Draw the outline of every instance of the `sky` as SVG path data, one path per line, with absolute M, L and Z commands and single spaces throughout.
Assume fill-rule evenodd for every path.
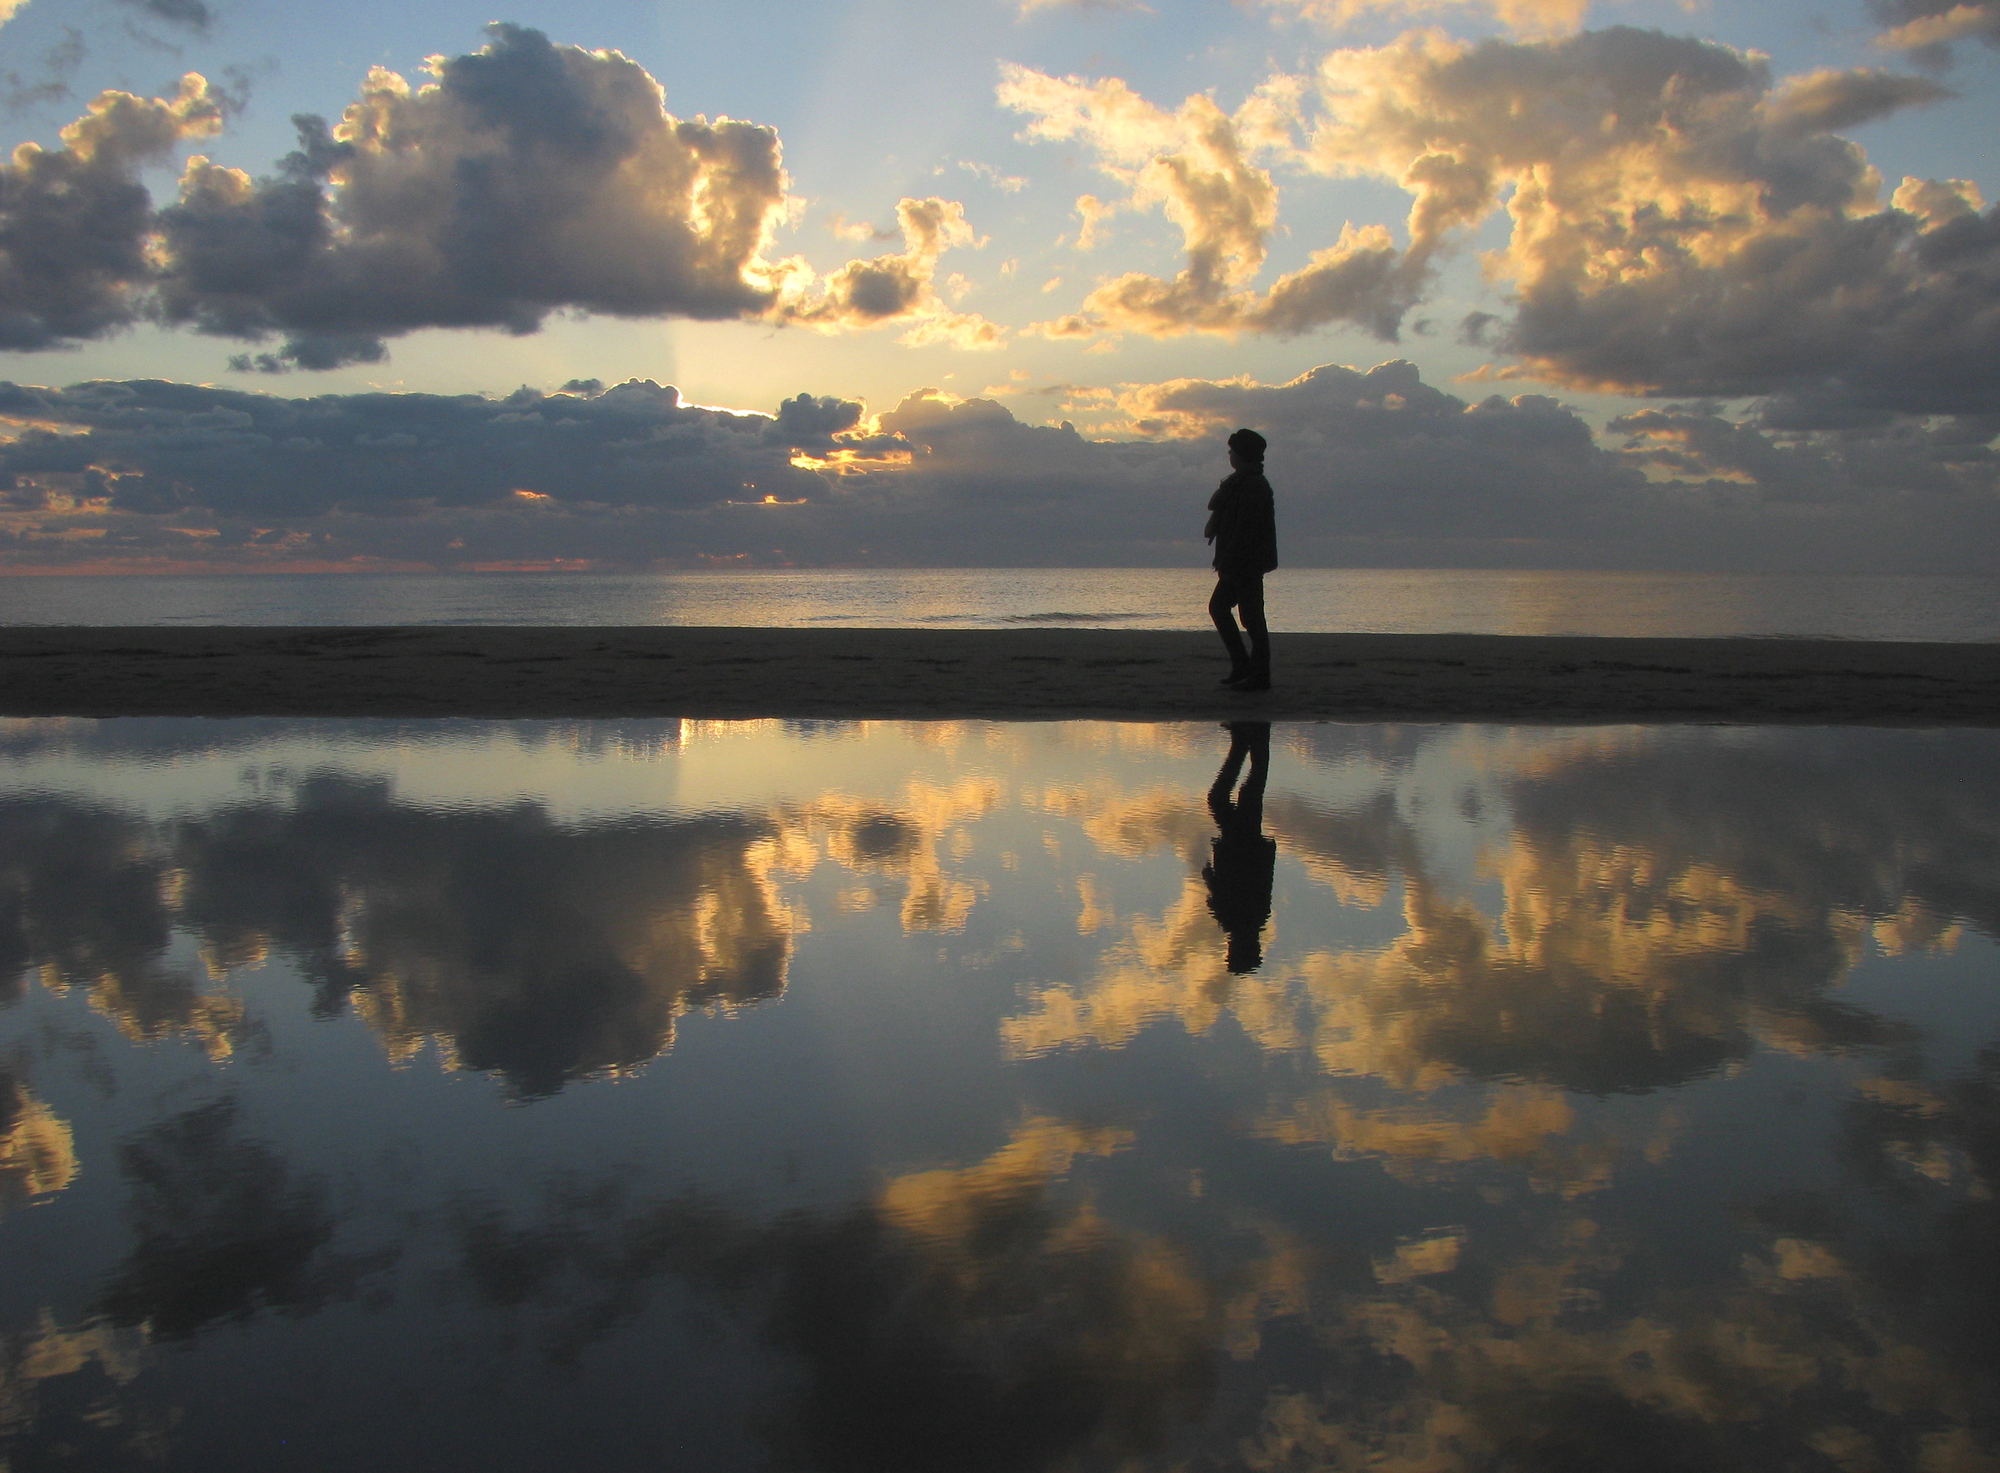
M 15 146 L 0 189 L 0 572 L 873 565 L 1200 565 L 1203 509 L 1239 423 L 1266 433 L 1287 564 L 2000 573 L 2000 178 L 2000 0 L 1814 0 L 1720 6 L 1623 0 L 967 0 L 960 3 L 515 4 L 502 19 L 450 0 L 298 8 L 251 0 L 0 0 L 0 113 Z

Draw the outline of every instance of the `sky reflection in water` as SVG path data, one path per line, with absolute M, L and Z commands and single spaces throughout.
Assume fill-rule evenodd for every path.
M 0 816 L 0 1449 L 19 1467 L 777 1466 L 834 1469 L 1258 1468 L 1972 1469 L 1993 1466 L 2000 1367 L 2000 986 L 2000 738 L 1983 732 L 1279 726 L 1259 813 L 1257 732 L 1239 733 L 1233 788 L 1214 787 L 1232 738 L 1208 726 L 122 722 L 7 722 Z

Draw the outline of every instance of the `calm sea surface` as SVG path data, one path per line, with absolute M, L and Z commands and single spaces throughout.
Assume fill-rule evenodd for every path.
M 627 575 L 557 574 L 22 578 L 0 578 L 0 624 L 504 624 L 945 627 L 1093 626 L 1142 629 L 1206 628 L 1205 604 L 1214 575 L 1199 569 L 1037 569 L 1033 570 L 835 570 Z M 1617 635 L 1774 636 L 1971 641 L 2000 640 L 2000 581 L 1970 578 L 1299 569 L 1273 574 L 1268 588 L 1271 626 L 1282 630 Z
M 2000 733 L 1793 729 L 710 723 L 438 723 L 113 720 L 0 723 L 0 1454 L 13 1469 L 904 1469 L 1929 1470 L 1991 1468 L 2000 1441 Z

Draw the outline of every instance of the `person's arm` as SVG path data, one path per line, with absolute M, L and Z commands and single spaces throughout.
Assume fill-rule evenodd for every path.
M 1228 523 L 1235 509 L 1235 498 L 1232 494 L 1236 489 L 1237 477 L 1233 474 L 1221 483 L 1208 502 L 1210 514 L 1204 526 L 1204 538 L 1212 544 Z

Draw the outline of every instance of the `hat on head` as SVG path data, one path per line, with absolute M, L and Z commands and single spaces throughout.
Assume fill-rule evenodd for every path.
M 1267 442 L 1261 434 L 1249 428 L 1240 428 L 1229 437 L 1227 443 L 1229 450 L 1246 459 L 1261 463 L 1265 456 Z

